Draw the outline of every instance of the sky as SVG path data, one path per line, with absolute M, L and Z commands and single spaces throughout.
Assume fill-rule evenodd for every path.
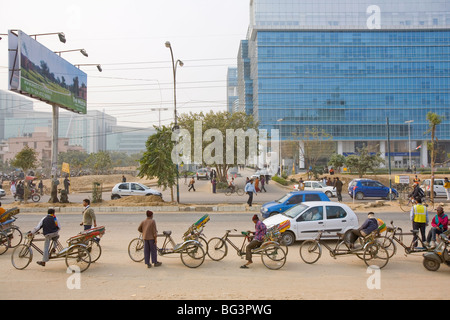
M 85 57 L 79 52 L 62 53 L 62 57 L 73 64 L 93 64 L 93 66 L 79 66 L 88 76 L 88 110 L 100 110 L 117 118 L 120 125 L 144 128 L 159 124 L 159 112 L 150 109 L 168 108 L 160 113 L 161 123 L 167 125 L 173 122 L 173 77 L 170 50 L 165 47 L 165 41 L 171 41 L 175 60 L 182 60 L 185 66 L 177 68 L 177 113 L 226 110 L 226 77 L 228 67 L 236 67 L 240 40 L 245 40 L 249 22 L 249 0 L 107 0 L 88 0 L 71 1 L 49 0 L 21 0 L 16 2 L 4 1 L 0 8 L 0 34 L 6 34 L 9 29 L 19 29 L 30 35 L 43 33 L 64 32 L 67 42 L 61 43 L 56 35 L 37 37 L 38 41 L 53 51 L 85 49 L 90 57 Z M 6 36 L 1 36 L 0 45 L 0 89 L 7 90 L 8 42 Z M 36 110 L 51 112 L 51 107 L 44 103 L 36 103 Z M 102 65 L 103 72 L 97 71 L 96 64 Z

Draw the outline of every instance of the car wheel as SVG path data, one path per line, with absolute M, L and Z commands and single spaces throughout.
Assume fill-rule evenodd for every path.
M 117 200 L 121 198 L 120 196 L 115 194 L 116 195 L 112 195 L 111 198 L 113 200 Z
M 364 194 L 362 192 L 358 192 L 355 197 L 357 200 L 363 200 L 364 196 Z
M 283 244 L 287 246 L 290 246 L 294 244 L 296 239 L 295 240 L 295 236 L 292 231 L 287 231 L 283 233 L 281 237 Z
M 387 199 L 390 200 L 395 200 L 396 198 L 396 194 L 394 193 L 390 193 L 389 195 L 388 193 Z
M 328 191 L 324 194 L 328 195 L 326 196 L 330 198 L 333 196 L 332 192 Z

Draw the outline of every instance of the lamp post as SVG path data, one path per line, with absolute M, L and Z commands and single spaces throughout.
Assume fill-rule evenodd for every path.
M 180 60 L 177 60 L 175 63 L 172 47 L 170 42 L 166 40 L 165 44 L 166 48 L 169 48 L 170 50 L 172 61 L 173 78 L 174 86 L 174 125 L 173 129 L 174 131 L 179 129 L 177 119 L 176 98 L 176 76 L 177 66 L 183 67 L 184 63 Z M 177 203 L 181 202 L 180 201 L 179 196 L 179 166 L 177 162 L 176 166 L 177 186 Z
M 34 37 L 36 41 L 37 36 L 55 35 L 58 35 L 59 39 L 62 43 L 66 43 L 66 41 L 65 34 L 62 32 L 58 32 L 54 33 L 48 33 L 38 34 L 30 35 L 30 37 Z
M 88 57 L 88 54 L 85 49 L 72 49 L 74 50 L 69 50 L 61 51 L 53 52 L 59 54 L 60 57 L 61 55 L 61 53 L 72 52 L 76 52 L 78 51 L 86 57 Z
M 158 111 L 159 115 L 159 127 L 161 127 L 161 111 L 166 111 L 169 109 L 167 108 L 151 108 L 151 111 Z
M 285 118 L 281 118 L 276 121 L 279 123 L 279 137 L 280 141 L 279 146 L 279 150 L 280 168 L 280 178 L 282 175 L 282 144 L 281 127 L 281 123 L 284 119 Z
M 73 66 L 80 68 L 80 66 L 96 66 L 99 72 L 102 72 L 102 68 L 100 64 L 77 64 Z
M 404 122 L 408 124 L 408 141 L 409 159 L 409 169 L 413 168 L 412 167 L 411 154 L 411 136 L 410 132 L 411 128 L 411 123 L 415 122 L 413 121 L 415 120 L 409 120 Z

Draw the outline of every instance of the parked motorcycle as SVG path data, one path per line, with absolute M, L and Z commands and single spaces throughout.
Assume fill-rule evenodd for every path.
M 423 255 L 424 257 L 423 264 L 426 269 L 430 271 L 437 271 L 443 263 L 450 267 L 450 255 L 448 250 L 449 244 L 449 239 L 445 233 L 439 235 L 441 241 L 440 241 L 439 245 L 435 248 L 433 252 L 428 252 Z

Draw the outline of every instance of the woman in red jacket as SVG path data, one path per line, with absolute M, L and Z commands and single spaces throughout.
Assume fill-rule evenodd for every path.
M 444 214 L 444 209 L 440 206 L 436 209 L 437 211 L 437 215 L 432 219 L 431 223 L 432 227 L 428 234 L 427 238 L 427 242 L 426 244 L 432 247 L 435 247 L 436 235 L 444 232 L 447 231 L 448 227 L 448 216 Z

